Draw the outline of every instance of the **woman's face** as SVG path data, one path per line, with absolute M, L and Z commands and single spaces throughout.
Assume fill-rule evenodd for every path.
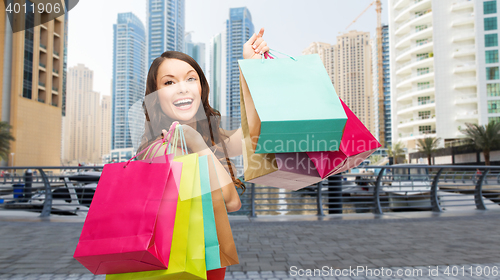
M 158 70 L 157 81 L 158 97 L 162 111 L 171 119 L 184 123 L 192 121 L 201 103 L 201 86 L 200 79 L 195 69 L 190 65 L 182 60 L 174 59 L 166 59 L 161 64 Z

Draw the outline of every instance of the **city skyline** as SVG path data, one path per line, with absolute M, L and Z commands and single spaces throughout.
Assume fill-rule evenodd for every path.
M 253 1 L 236 0 L 232 1 L 226 0 L 204 1 L 198 0 L 186 1 L 186 32 L 192 31 L 192 42 L 209 44 L 211 38 L 225 29 L 225 23 L 230 8 L 246 6 L 252 14 L 256 30 L 263 26 L 266 30 L 264 37 L 271 47 L 278 50 L 291 55 L 300 55 L 301 51 L 314 41 L 323 41 L 334 45 L 338 32 L 344 32 L 346 27 L 370 4 L 371 0 L 359 0 L 359 4 L 354 5 L 335 0 L 331 1 L 319 1 L 319 5 L 307 6 L 301 5 L 301 1 L 276 1 L 266 2 L 261 0 Z M 112 27 L 118 13 L 133 12 L 142 22 L 146 27 L 146 0 L 128 0 L 120 1 L 120 5 L 116 5 L 111 1 L 104 3 L 91 0 L 80 3 L 70 11 L 68 45 L 68 67 L 83 63 L 95 71 L 95 90 L 103 95 L 111 95 L 109 84 L 112 77 Z M 370 32 L 371 36 L 375 36 L 376 20 L 376 14 L 373 6 L 349 29 Z M 387 22 L 387 0 L 383 0 L 383 22 Z M 100 20 L 88 21 L 89 13 Z M 285 21 L 288 27 L 282 28 Z M 300 6 L 300 10 L 291 8 Z M 86 34 L 81 37 L 74 34 Z M 297 17 L 305 20 L 296 21 Z M 101 9 L 96 9 L 98 3 Z M 297 33 L 301 39 L 297 40 Z

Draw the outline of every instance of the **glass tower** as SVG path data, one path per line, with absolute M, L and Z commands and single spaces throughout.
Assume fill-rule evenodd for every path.
M 185 0 L 147 0 L 147 17 L 148 43 L 148 69 L 154 59 L 158 57 L 165 51 L 177 51 L 184 52 L 185 15 Z
M 113 25 L 114 34 L 113 43 L 113 73 L 112 98 L 111 149 L 120 149 L 133 147 L 132 141 L 129 132 L 129 126 L 132 125 L 140 127 L 144 123 L 134 123 L 134 120 L 127 120 L 127 115 L 130 107 L 137 101 L 143 97 L 145 92 L 146 60 L 146 34 L 144 26 L 140 19 L 132 13 L 119 13 L 117 24 Z
M 240 102 L 239 79 L 239 73 L 238 60 L 243 58 L 243 44 L 250 39 L 254 32 L 254 27 L 249 10 L 245 7 L 238 8 L 231 8 L 229 18 L 226 23 L 227 49 L 227 53 L 226 62 L 227 60 L 226 85 L 226 110 L 229 121 L 225 129 L 233 130 L 238 128 L 240 125 Z
M 383 64 L 383 79 L 384 101 L 384 119 L 385 143 L 386 147 L 392 146 L 392 137 L 391 114 L 391 102 L 390 79 L 390 66 L 389 43 L 389 26 L 385 24 L 382 28 L 382 32 Z

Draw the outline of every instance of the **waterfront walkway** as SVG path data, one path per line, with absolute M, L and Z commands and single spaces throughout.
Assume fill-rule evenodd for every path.
M 321 218 L 310 216 L 279 216 L 250 219 L 246 217 L 231 217 L 231 223 L 240 259 L 240 264 L 229 268 L 225 279 L 500 279 L 500 271 L 495 276 L 485 277 L 487 269 L 492 276 L 496 268 L 500 270 L 500 211 L 495 210 L 483 211 L 471 211 L 434 214 L 429 212 L 411 213 L 391 213 L 380 216 L 369 214 L 338 215 Z M 104 276 L 94 276 L 72 258 L 83 223 L 81 218 L 52 218 L 47 222 L 34 217 L 0 216 L 0 279 L 104 279 Z M 299 277 L 300 273 L 314 272 L 313 269 L 329 269 L 322 277 Z M 366 277 L 365 273 L 353 273 L 349 268 L 355 269 L 359 266 L 371 270 L 373 276 Z M 391 270 L 392 277 L 375 277 L 383 268 L 386 273 Z M 422 271 L 420 275 L 397 276 L 396 273 L 408 273 L 412 271 Z M 335 277 L 335 273 L 344 273 L 345 277 Z

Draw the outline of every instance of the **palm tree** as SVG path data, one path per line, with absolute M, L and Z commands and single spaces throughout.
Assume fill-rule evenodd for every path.
M 466 123 L 466 129 L 461 131 L 466 135 L 466 138 L 474 144 L 477 148 L 482 150 L 484 155 L 485 161 L 485 165 L 490 165 L 490 152 L 493 147 L 497 145 L 500 140 L 500 123 L 490 122 L 488 125 L 480 126 L 477 124 Z
M 15 141 L 15 139 L 11 134 L 10 129 L 13 127 L 6 122 L 0 122 L 0 156 L 3 160 L 8 161 L 9 157 L 10 149 L 10 141 Z
M 431 156 L 433 152 L 437 149 L 439 144 L 440 138 L 432 137 L 427 137 L 422 139 L 418 139 L 417 144 L 417 148 L 419 152 L 423 152 L 427 155 L 428 163 L 430 166 L 431 164 Z
M 397 164 L 397 158 L 400 156 L 404 155 L 405 153 L 403 145 L 400 141 L 393 146 L 388 146 L 388 151 L 387 149 L 388 155 L 389 157 L 393 157 L 394 161 L 394 164 Z

